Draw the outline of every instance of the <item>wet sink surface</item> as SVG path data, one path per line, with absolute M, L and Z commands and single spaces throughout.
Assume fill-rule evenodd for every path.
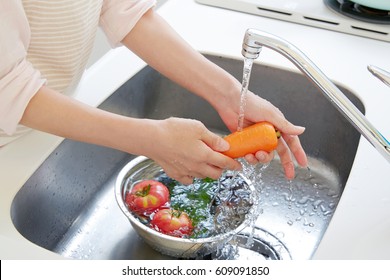
M 304 76 L 296 73 L 255 64 L 253 68 L 249 88 L 279 107 L 290 121 L 307 128 L 300 140 L 309 156 L 311 170 L 299 169 L 296 180 L 288 182 L 284 179 L 277 158 L 262 173 L 262 195 L 260 200 L 262 211 L 256 225 L 259 230 L 260 239 L 273 248 L 274 255 L 278 258 L 278 247 L 283 249 L 283 255 L 296 259 L 309 259 L 320 242 L 347 181 L 357 148 L 360 135 Z M 84 259 L 165 259 L 170 258 L 154 251 L 139 238 L 117 205 L 114 194 L 115 181 L 119 172 L 134 156 L 118 151 L 98 146 L 65 140 L 36 171 L 17 194 L 12 204 L 11 215 L 15 226 L 22 235 L 35 244 L 69 258 Z M 133 117 L 161 119 L 173 116 L 198 119 L 211 130 L 228 133 L 216 112 L 204 101 L 180 88 L 147 66 L 127 82 L 105 101 L 100 107 L 106 110 Z M 213 56 L 207 56 L 239 79 L 242 75 L 243 61 Z M 365 109 L 358 98 L 347 90 L 340 88 L 363 113 Z

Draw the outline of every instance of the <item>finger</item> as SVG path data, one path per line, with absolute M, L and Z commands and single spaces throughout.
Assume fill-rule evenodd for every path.
M 245 156 L 245 160 L 250 164 L 255 164 L 259 163 L 259 162 L 264 164 L 269 162 L 273 160 L 274 156 L 274 152 L 268 153 L 264 151 L 259 151 L 254 154 L 249 154 Z
M 197 168 L 196 171 L 190 171 L 188 175 L 187 174 L 188 177 L 204 179 L 202 178 L 210 178 L 215 180 L 220 178 L 222 176 L 224 169 L 223 169 L 213 166 L 207 164 L 203 164 Z
M 254 156 L 256 155 L 250 154 L 246 154 L 248 155 L 244 155 L 246 156 L 244 157 L 246 161 L 250 164 L 254 164 L 253 165 L 258 163 L 258 159 Z
M 222 152 L 227 151 L 229 148 L 229 143 L 219 136 L 206 129 L 205 129 L 201 137 L 201 140 L 213 150 L 215 151 Z
M 211 178 L 210 175 L 211 175 L 209 171 L 208 173 L 207 170 L 203 167 L 201 167 L 194 171 L 189 172 L 187 176 L 194 178 L 202 179 L 207 177 Z M 218 172 L 217 174 L 217 175 L 219 179 Z M 220 175 L 222 172 L 221 170 L 221 172 Z
M 295 174 L 295 169 L 292 157 L 290 150 L 287 145 L 283 138 L 280 138 L 278 143 L 277 150 L 278 153 L 280 157 L 281 163 L 283 167 L 285 174 L 286 178 L 290 180 L 294 178 Z
M 264 107 L 267 113 L 266 116 L 266 120 L 270 122 L 282 132 L 293 135 L 299 135 L 303 133 L 305 129 L 305 128 L 301 126 L 297 126 L 288 121 L 280 110 L 275 106 L 271 103 L 267 101 L 265 106 Z
M 176 178 L 173 178 L 176 180 L 185 185 L 189 185 L 193 183 L 194 179 L 194 177 L 186 175 Z
M 229 149 L 229 145 L 227 141 L 226 141 L 221 137 L 207 130 L 206 129 L 202 135 L 201 140 L 211 149 L 205 154 L 205 158 L 210 166 L 213 166 L 221 169 L 234 170 L 241 170 L 241 164 L 237 161 L 220 153 L 216 153 L 225 151 Z
M 305 130 L 305 128 L 301 126 L 297 126 L 293 124 L 283 117 L 279 116 L 270 122 L 278 129 L 278 130 L 286 134 L 295 135 L 301 135 Z
M 299 165 L 303 167 L 307 167 L 308 162 L 306 154 L 304 151 L 304 150 L 299 139 L 299 137 L 291 135 L 283 135 L 283 139 L 285 140 L 296 160 Z
M 191 169 L 187 169 L 178 171 L 179 174 L 182 174 L 176 176 L 177 180 L 184 180 L 188 185 L 189 180 L 188 177 L 193 178 L 201 178 L 199 179 L 208 178 L 206 177 L 211 178 L 215 180 L 220 178 L 221 177 L 224 170 L 229 168 L 220 168 L 216 166 L 211 165 L 205 162 L 201 163 L 198 163 L 195 167 L 194 165 Z M 240 168 L 238 169 L 229 169 L 232 170 L 241 170 L 241 166 L 238 162 L 238 164 Z M 228 157 L 226 157 L 230 160 L 233 160 Z M 218 153 L 215 154 L 219 155 Z
M 210 178 L 216 180 L 218 179 L 222 176 L 224 169 L 223 169 L 213 166 L 206 164 L 199 169 L 198 170 L 198 174 L 197 178 Z
M 210 149 L 210 153 L 206 157 L 208 165 L 212 167 L 218 168 L 224 170 L 233 170 L 238 171 L 242 170 L 242 167 L 240 163 L 236 160 L 224 155 L 220 153 L 215 152 L 211 150 Z
M 273 160 L 274 156 L 274 153 L 272 152 L 268 153 L 264 151 L 257 151 L 255 155 L 257 160 L 262 163 L 267 163 Z

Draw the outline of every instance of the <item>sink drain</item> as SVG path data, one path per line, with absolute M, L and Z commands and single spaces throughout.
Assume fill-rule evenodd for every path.
M 221 260 L 292 260 L 291 256 L 288 250 L 282 242 L 277 237 L 266 231 L 260 228 L 256 227 L 252 234 L 252 229 L 248 228 L 236 235 L 230 242 L 226 244 L 216 252 L 212 254 L 211 258 Z

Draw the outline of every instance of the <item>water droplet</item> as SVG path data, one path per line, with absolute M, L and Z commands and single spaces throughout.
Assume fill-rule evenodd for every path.
M 309 197 L 307 196 L 305 196 L 303 197 L 297 201 L 299 204 L 305 204 L 309 201 Z
M 314 209 L 317 209 L 319 205 L 324 201 L 321 200 L 316 200 L 313 204 Z
M 336 207 L 336 203 L 332 202 L 330 203 L 328 204 L 330 205 L 328 205 L 330 209 L 334 209 Z
M 327 194 L 329 196 L 335 198 L 339 197 L 339 194 L 337 190 L 334 190 L 330 189 Z
M 323 212 L 324 217 L 325 216 L 328 216 L 332 214 L 334 212 L 330 210 L 328 211 Z

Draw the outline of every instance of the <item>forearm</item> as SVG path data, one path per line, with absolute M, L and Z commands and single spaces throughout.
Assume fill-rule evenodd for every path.
M 80 102 L 46 87 L 42 87 L 31 100 L 28 105 L 21 120 L 21 124 L 43 131 L 70 139 L 109 147 L 135 154 L 143 154 L 142 148 L 146 144 L 145 139 L 142 139 L 142 135 L 137 135 L 136 131 L 144 131 L 147 129 L 153 130 L 153 121 L 140 119 L 129 118 L 94 108 Z
M 150 10 L 144 15 L 128 35 L 124 39 L 122 43 L 142 58 L 151 66 L 164 75 L 192 92 L 202 97 L 215 107 L 225 99 L 231 99 L 234 95 L 237 99 L 237 105 L 238 107 L 239 90 L 240 86 L 239 82 L 224 70 L 208 60 L 184 41 L 159 15 Z

